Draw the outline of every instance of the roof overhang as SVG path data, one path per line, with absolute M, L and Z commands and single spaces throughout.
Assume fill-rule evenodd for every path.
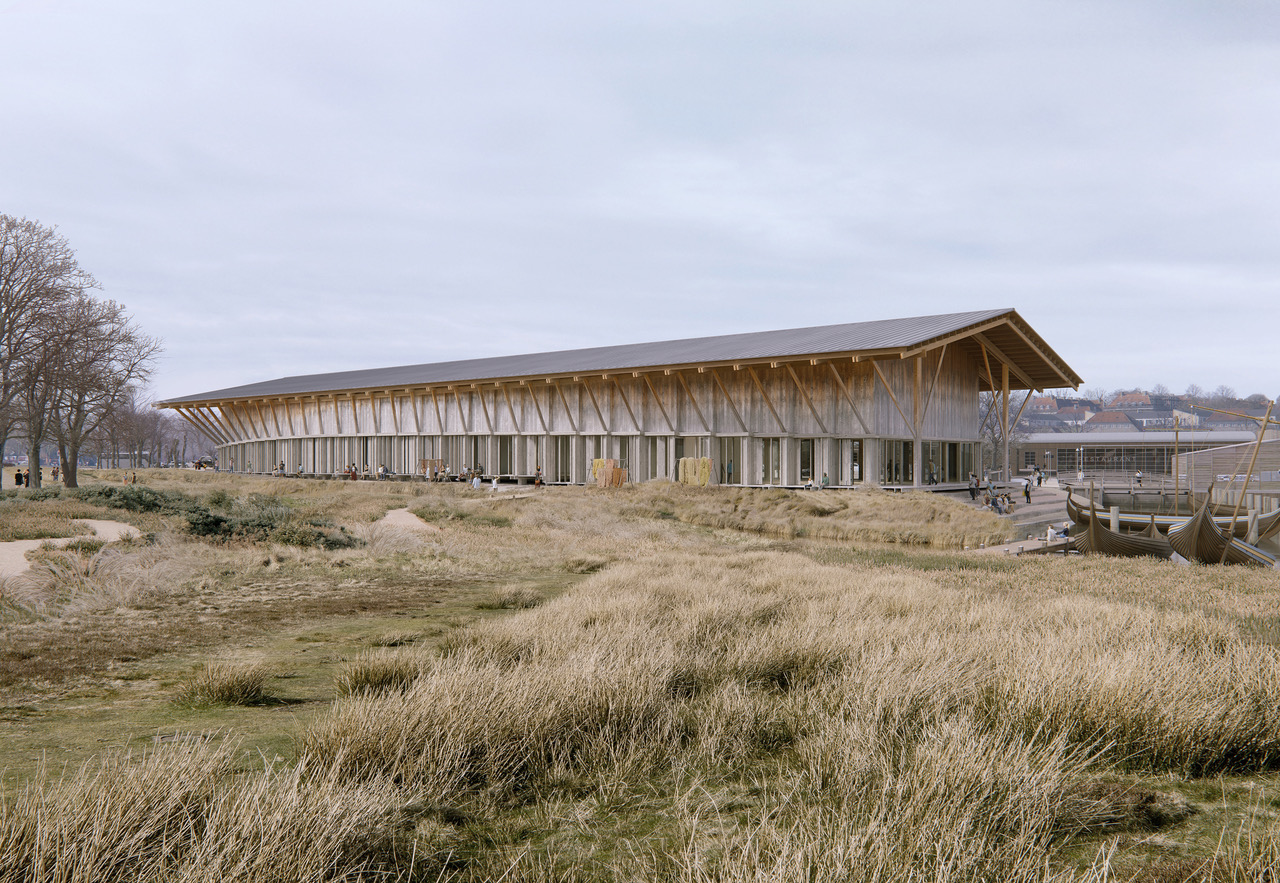
M 1013 309 L 976 313 L 728 336 L 454 362 L 284 378 L 158 402 L 155 407 L 177 409 L 239 403 L 357 396 L 407 394 L 415 390 L 470 389 L 663 373 L 833 362 L 903 360 L 952 347 L 978 362 L 981 391 L 1002 390 L 1004 369 L 1008 369 L 1009 390 L 1038 390 L 1081 386 L 1082 380 Z M 645 359 L 676 351 L 683 357 L 677 360 Z M 854 342 L 858 345 L 835 348 L 816 344 Z M 708 358 L 695 360 L 700 344 L 704 344 Z M 741 356 L 731 352 L 741 340 Z M 470 368 L 477 376 L 464 376 Z M 536 365 L 548 370 L 528 370 Z

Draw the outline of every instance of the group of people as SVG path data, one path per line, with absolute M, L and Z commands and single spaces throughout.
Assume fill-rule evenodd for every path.
M 14 487 L 30 487 L 30 469 L 26 470 L 15 470 L 14 477 Z
M 824 472 L 817 486 L 824 490 L 830 487 L 830 481 L 827 473 Z M 815 484 L 811 477 L 805 483 L 802 487 L 806 490 L 815 490 Z
M 1002 515 L 1011 513 L 1015 507 L 1009 493 L 997 493 L 989 477 L 980 482 L 976 475 L 970 471 L 968 489 L 971 500 L 976 502 L 981 494 L 982 505 Z M 1026 503 L 1031 503 L 1031 496 L 1032 480 L 1036 481 L 1038 487 L 1044 475 L 1037 469 L 1032 478 L 1022 480 L 1023 497 Z

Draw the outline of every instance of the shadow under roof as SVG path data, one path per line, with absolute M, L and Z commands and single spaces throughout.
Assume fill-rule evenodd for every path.
M 450 383 L 548 377 L 793 358 L 905 352 L 970 330 L 982 331 L 1041 388 L 1078 386 L 1082 381 L 1011 308 L 992 310 L 757 332 L 548 352 L 287 377 L 175 398 L 157 404 L 160 408 L 211 402 L 350 391 L 392 389 Z M 1027 388 L 1028 384 L 1015 382 L 1014 388 Z

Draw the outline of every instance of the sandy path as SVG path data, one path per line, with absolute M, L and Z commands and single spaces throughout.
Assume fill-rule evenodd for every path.
M 414 514 L 407 508 L 389 510 L 379 522 L 396 527 L 426 532 L 439 532 L 440 528 L 426 522 Z
M 77 537 L 43 540 L 25 540 L 0 543 L 0 579 L 17 576 L 29 569 L 30 563 L 25 556 L 27 552 L 39 548 L 45 543 L 63 546 L 75 539 L 82 538 L 90 534 L 83 534 Z M 116 541 L 128 536 L 136 536 L 140 533 L 135 527 L 120 522 L 92 519 L 76 519 L 82 523 L 88 525 L 94 537 L 109 542 Z

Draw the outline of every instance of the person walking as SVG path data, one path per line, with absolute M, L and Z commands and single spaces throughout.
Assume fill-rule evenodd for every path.
M 1028 479 L 1024 484 L 1024 496 L 1026 503 L 1030 504 L 1031 500 L 1031 481 Z

